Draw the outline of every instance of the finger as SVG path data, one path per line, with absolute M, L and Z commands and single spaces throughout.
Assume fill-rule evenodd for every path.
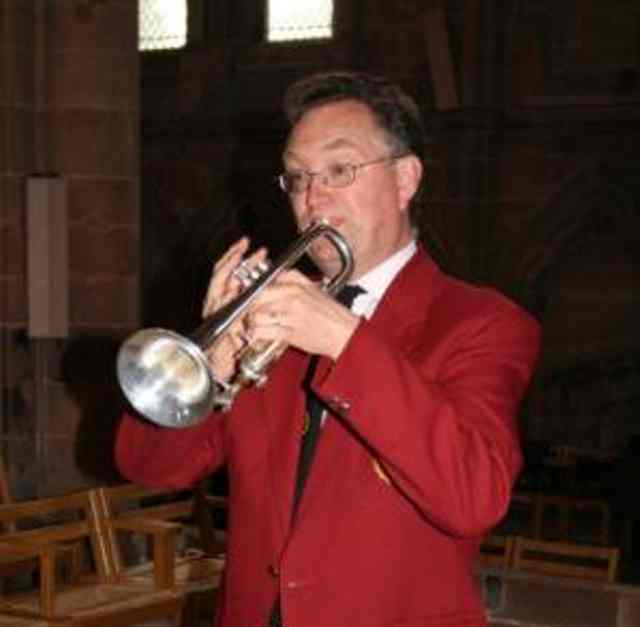
M 253 311 L 247 316 L 246 325 L 247 332 L 250 334 L 254 329 L 271 326 L 286 326 L 286 316 L 285 312 L 281 310 L 277 310 L 272 307 L 261 307 Z
M 258 279 L 268 269 L 267 258 L 267 248 L 261 247 L 244 260 L 240 254 L 244 249 L 240 249 L 215 270 L 208 288 L 202 312 L 205 316 L 226 305 L 238 296 Z
M 247 343 L 246 328 L 246 323 L 242 318 L 235 321 L 227 332 L 230 337 L 230 341 L 233 346 L 234 352 L 234 356 L 238 356 L 246 347 Z
M 243 237 L 231 246 L 214 266 L 203 304 L 202 311 L 202 315 L 206 317 L 219 307 L 225 296 L 225 292 L 229 290 L 229 276 L 234 268 L 238 265 L 249 245 L 249 238 Z M 229 295 L 227 295 L 227 300 L 229 299 Z
M 237 359 L 247 344 L 244 334 L 243 324 L 237 320 L 225 333 L 224 335 L 216 340 L 213 345 L 205 349 L 206 356 L 212 367 L 217 377 L 226 380 L 231 377 L 236 368 Z
M 290 312 L 301 307 L 308 308 L 317 306 L 326 299 L 331 299 L 315 284 L 302 275 L 292 280 L 286 277 L 279 279 L 267 289 L 261 292 L 251 306 L 251 311 L 276 310 Z
M 203 305 L 202 314 L 206 317 L 238 296 L 240 292 L 258 278 L 267 268 L 266 264 L 267 252 L 266 248 L 261 247 L 244 260 L 243 256 L 249 245 L 249 239 L 243 238 L 232 247 L 214 267 Z M 242 271 L 237 270 L 244 267 Z
M 254 324 L 249 325 L 246 332 L 246 341 L 254 346 L 264 342 L 268 342 L 275 341 L 288 343 L 288 338 L 290 331 L 285 325 L 273 318 L 268 318 L 265 320 L 259 320 Z
M 233 243 L 227 250 L 215 263 L 213 271 L 214 273 L 231 260 L 237 258 L 238 255 L 243 256 L 249 248 L 249 239 L 245 236 Z
M 267 255 L 267 248 L 261 247 L 249 256 L 241 261 L 232 271 L 231 276 L 236 280 L 244 287 L 248 287 L 254 282 L 268 269 L 268 265 L 266 261 Z
M 315 285 L 315 282 L 306 275 L 294 268 L 285 271 L 280 275 L 279 280 L 285 283 L 290 283 L 300 285 Z

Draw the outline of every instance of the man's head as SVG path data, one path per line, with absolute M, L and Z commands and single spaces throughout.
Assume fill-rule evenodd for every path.
M 303 228 L 313 221 L 326 219 L 343 233 L 354 250 L 357 276 L 369 270 L 407 243 L 412 237 L 410 206 L 421 186 L 424 137 L 420 115 L 416 105 L 404 92 L 384 78 L 355 73 L 335 72 L 313 75 L 294 84 L 286 94 L 284 108 L 292 127 L 284 155 L 285 172 L 280 181 L 288 191 L 297 222 Z M 312 256 L 326 273 L 335 271 L 335 256 L 329 244 L 324 242 L 313 248 Z

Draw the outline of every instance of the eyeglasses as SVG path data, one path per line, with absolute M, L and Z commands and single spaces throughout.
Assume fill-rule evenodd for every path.
M 369 166 L 387 162 L 391 162 L 406 156 L 406 154 L 397 154 L 383 157 L 373 160 L 357 164 L 345 163 L 338 163 L 332 164 L 321 170 L 316 172 L 305 170 L 294 170 L 286 171 L 278 176 L 278 181 L 281 188 L 284 192 L 291 194 L 300 194 L 307 191 L 311 183 L 312 177 L 318 177 L 322 184 L 331 188 L 343 188 L 351 185 L 354 181 L 358 170 Z

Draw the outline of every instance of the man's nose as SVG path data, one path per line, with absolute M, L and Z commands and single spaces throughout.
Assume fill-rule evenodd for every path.
M 310 206 L 314 206 L 317 201 L 330 195 L 330 188 L 326 182 L 326 177 L 322 174 L 316 174 L 309 177 L 306 193 L 307 204 Z

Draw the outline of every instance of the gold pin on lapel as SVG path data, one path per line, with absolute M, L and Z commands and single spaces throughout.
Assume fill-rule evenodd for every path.
M 373 469 L 376 474 L 382 481 L 388 485 L 391 485 L 391 481 L 389 476 L 385 470 L 382 467 L 376 458 L 372 457 L 371 461 Z

